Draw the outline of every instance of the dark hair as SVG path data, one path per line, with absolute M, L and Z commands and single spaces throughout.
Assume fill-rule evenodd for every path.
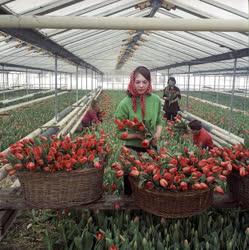
M 169 77 L 167 82 L 168 84 L 170 80 L 174 82 L 175 84 L 176 82 L 176 81 L 175 77 Z
M 94 108 L 98 106 L 98 102 L 96 100 L 92 100 L 91 105 L 92 108 Z
M 135 76 L 140 73 L 144 78 L 150 82 L 151 82 L 151 74 L 148 68 L 147 68 L 143 66 L 138 66 L 140 67 L 137 67 L 134 71 Z
M 202 123 L 200 121 L 196 120 L 192 120 L 188 125 L 189 126 L 191 130 L 200 130 L 202 127 Z

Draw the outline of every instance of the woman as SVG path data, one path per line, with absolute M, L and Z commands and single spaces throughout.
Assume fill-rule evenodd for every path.
M 115 114 L 115 118 L 121 120 L 127 119 L 132 120 L 136 118 L 144 123 L 145 127 L 153 134 L 153 138 L 151 144 L 155 146 L 160 137 L 162 129 L 161 122 L 161 103 L 160 98 L 156 95 L 152 93 L 151 76 L 150 71 L 146 67 L 140 66 L 135 69 L 132 73 L 130 77 L 130 81 L 128 86 L 127 95 L 119 104 Z M 146 149 L 142 147 L 142 142 L 145 138 L 143 133 L 133 133 L 131 131 L 125 139 L 125 146 L 130 148 L 138 152 L 146 152 Z
M 164 117 L 168 119 L 166 120 L 174 120 L 176 116 L 178 111 L 180 111 L 179 105 L 178 102 L 180 98 L 181 100 L 181 96 L 179 88 L 174 85 L 176 85 L 176 81 L 174 77 L 170 77 L 168 80 L 168 85 L 164 90 L 163 98 L 165 101 L 163 109 L 165 112 L 165 113 Z
M 127 119 L 132 120 L 136 117 L 140 122 L 142 121 L 147 129 L 153 134 L 153 138 L 151 142 L 151 146 L 155 146 L 160 137 L 162 129 L 161 122 L 161 103 L 160 98 L 156 95 L 152 93 L 151 76 L 150 71 L 146 67 L 140 66 L 135 69 L 132 73 L 130 77 L 130 81 L 128 86 L 127 95 L 119 104 L 115 114 L 115 118 L 121 120 Z M 142 142 L 145 138 L 144 139 L 144 134 L 138 132 L 134 133 L 129 132 L 125 139 L 125 146 L 134 150 L 138 152 L 146 152 L 146 149 L 142 147 Z M 128 177 L 128 175 L 124 175 L 124 194 L 129 195 L 132 193 L 131 186 Z
M 91 103 L 89 110 L 86 113 L 82 119 L 81 123 L 83 128 L 85 127 L 89 127 L 93 125 L 94 123 L 96 124 L 102 121 L 99 115 L 100 114 L 100 110 L 97 104 L 97 101 L 95 100 L 94 99 Z
M 188 125 L 188 126 L 190 129 L 193 136 L 193 143 L 199 147 L 207 149 L 212 149 L 214 145 L 213 142 L 211 135 L 202 127 L 202 123 L 200 121 L 196 120 L 192 120 Z

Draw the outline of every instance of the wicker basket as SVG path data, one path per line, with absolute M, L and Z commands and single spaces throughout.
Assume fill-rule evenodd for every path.
M 89 169 L 74 170 L 70 172 L 59 172 L 51 174 L 52 173 L 36 172 L 18 172 L 17 176 L 19 178 L 25 199 L 27 204 L 32 207 L 39 208 L 60 208 L 73 206 L 90 203 L 97 200 L 102 197 L 103 175 L 104 169 L 89 168 Z
M 243 208 L 249 209 L 249 176 L 240 177 L 242 176 L 240 176 L 238 171 L 234 171 L 229 175 L 228 182 L 228 187 L 232 195 L 234 200 Z
M 131 177 L 130 180 L 133 192 L 132 194 L 134 198 L 136 205 L 140 208 L 152 214 L 166 218 L 181 218 L 193 216 L 201 213 L 211 206 L 213 199 L 213 193 L 212 189 L 191 191 L 177 192 L 172 192 L 168 191 L 164 192 L 160 192 L 155 190 L 150 190 L 139 188 L 136 181 Z

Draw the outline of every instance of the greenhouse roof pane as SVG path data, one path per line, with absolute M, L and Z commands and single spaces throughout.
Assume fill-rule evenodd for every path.
M 225 6 L 228 6 L 235 9 L 245 13 L 246 14 L 248 14 L 248 1 L 246 0 L 241 0 L 237 1 L 231 0 L 215 0 L 217 1 L 209 0 L 205 0 L 205 1 L 210 2 L 221 4 Z M 199 0 L 201 1 L 205 2 L 203 0 Z
M 186 11 L 190 10 L 189 11 L 194 14 L 195 13 L 201 15 L 206 15 L 209 17 L 213 17 L 227 19 L 231 18 L 240 19 L 241 17 L 227 11 L 211 5 L 200 1 L 198 0 L 187 0 L 189 1 L 182 0 L 174 0 L 172 1 L 177 7 L 178 8 L 183 9 Z M 244 9 L 248 10 L 248 6 L 246 9 L 247 4 L 247 0 L 241 0 L 237 1 L 231 0 L 224 0 L 223 2 L 224 4 L 229 3 L 235 2 L 241 7 L 238 7 L 240 10 L 247 13 L 248 12 Z
M 6 6 L 16 13 L 19 14 L 28 10 L 31 9 L 40 7 L 51 2 L 51 0 L 38 0 L 40 1 L 34 0 L 16 0 L 10 3 L 6 4 Z

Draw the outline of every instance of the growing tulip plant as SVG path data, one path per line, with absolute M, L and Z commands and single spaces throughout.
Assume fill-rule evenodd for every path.
M 109 144 L 106 143 L 106 134 L 102 131 L 98 134 L 86 134 L 73 140 L 68 136 L 59 138 L 55 137 L 48 138 L 40 136 L 34 139 L 25 139 L 10 146 L 10 153 L 7 155 L 0 155 L 0 161 L 4 163 L 8 163 L 12 166 L 8 170 L 10 175 L 14 174 L 18 171 L 41 171 L 51 173 L 59 171 L 64 171 L 69 172 L 73 170 L 93 167 L 98 168 L 102 168 L 105 161 L 111 150 Z

